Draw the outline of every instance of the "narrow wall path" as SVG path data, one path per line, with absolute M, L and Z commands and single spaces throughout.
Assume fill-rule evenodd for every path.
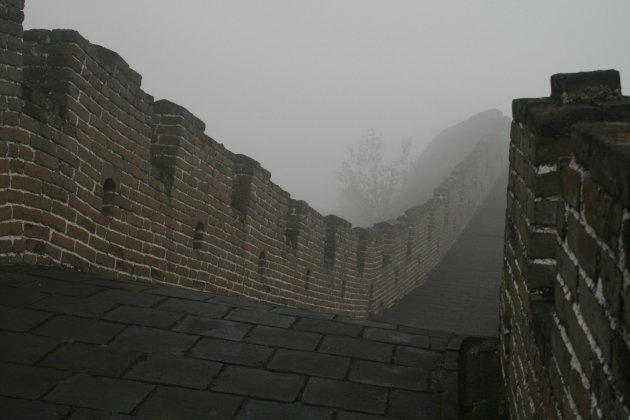
M 430 275 L 426 282 L 386 311 L 378 320 L 422 328 L 443 330 L 460 334 L 482 336 L 496 336 L 498 332 L 499 306 L 499 291 L 503 253 L 503 236 L 505 217 L 507 175 L 498 180 L 486 200 L 478 210 L 467 228 L 439 266 Z

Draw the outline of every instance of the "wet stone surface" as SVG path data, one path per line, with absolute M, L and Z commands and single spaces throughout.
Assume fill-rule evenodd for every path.
M 0 304 L 0 402 L 11 419 L 134 419 L 163 418 L 172 420 L 241 419 L 455 419 L 457 411 L 457 371 L 456 354 L 462 337 L 438 331 L 413 329 L 392 323 L 325 314 L 162 285 L 120 281 L 56 268 L 17 266 L 0 266 L 0 286 L 3 298 Z

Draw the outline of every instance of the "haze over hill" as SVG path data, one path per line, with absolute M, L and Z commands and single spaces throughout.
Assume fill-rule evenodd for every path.
M 404 214 L 407 209 L 425 202 L 433 197 L 435 188 L 450 175 L 457 165 L 470 155 L 476 145 L 484 141 L 503 141 L 507 144 L 509 140 L 509 129 L 511 119 L 498 110 L 492 109 L 478 113 L 459 123 L 443 130 L 431 141 L 423 152 L 412 159 L 403 176 L 401 181 L 396 187 L 390 204 L 385 212 L 385 216 L 380 218 L 374 216 L 374 212 L 366 211 L 365 206 L 369 206 L 369 202 L 353 201 L 349 194 L 341 194 L 337 212 L 356 226 L 369 226 L 377 222 L 396 218 Z M 366 181 L 370 178 L 374 171 L 368 171 L 365 177 Z M 383 165 L 388 166 L 387 158 L 383 158 Z M 507 155 L 502 157 L 507 168 Z M 374 189 L 381 190 L 382 185 L 375 185 Z
M 481 112 L 474 115 L 462 122 L 445 129 L 433 139 L 424 151 L 415 160 L 412 164 L 396 195 L 392 208 L 392 216 L 403 213 L 407 208 L 421 203 L 433 197 L 433 191 L 450 173 L 473 149 L 479 142 L 487 140 L 505 139 L 505 143 L 509 142 L 509 131 L 511 119 L 498 110 L 494 109 Z M 507 155 L 505 161 L 507 167 Z
M 78 30 L 87 40 L 115 51 L 143 76 L 143 89 L 157 99 L 167 99 L 185 107 L 207 124 L 207 134 L 234 152 L 249 155 L 271 172 L 273 180 L 296 199 L 305 200 L 323 214 L 334 212 L 339 200 L 334 172 L 348 147 L 370 129 L 380 132 L 398 149 L 399 140 L 411 137 L 417 154 L 442 130 L 483 109 L 496 108 L 508 114 L 512 99 L 548 91 L 549 74 L 610 67 L 621 71 L 623 85 L 630 83 L 630 54 L 624 54 L 630 34 L 630 2 L 626 0 L 561 0 L 555 1 L 531 0 L 526 2 L 381 0 L 307 1 L 281 0 L 249 1 L 204 0 L 175 2 L 166 0 L 26 0 L 25 28 L 68 28 Z

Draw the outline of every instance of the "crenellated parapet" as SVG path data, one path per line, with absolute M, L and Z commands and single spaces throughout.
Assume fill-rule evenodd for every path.
M 141 89 L 141 77 L 116 53 L 91 43 L 72 30 L 32 30 L 21 33 L 22 2 L 3 1 L 0 7 L 2 62 L 6 72 L 0 71 L 0 99 L 7 105 L 3 112 L 0 151 L 0 262 L 62 265 L 119 277 L 174 284 L 322 311 L 364 316 L 389 306 L 425 279 L 457 238 L 505 165 L 502 153 L 507 145 L 497 141 L 480 144 L 436 190 L 434 199 L 411 209 L 397 220 L 360 230 L 337 216 L 322 216 L 305 202 L 292 199 L 288 193 L 271 181 L 270 173 L 251 157 L 235 154 L 205 134 L 205 124 L 183 107 L 166 100 L 156 101 Z
M 507 387 L 511 419 L 562 418 L 629 419 L 630 303 L 630 160 L 630 98 L 621 95 L 619 73 L 614 70 L 552 75 L 550 97 L 514 100 L 506 224 L 504 273 L 501 294 L 501 363 Z

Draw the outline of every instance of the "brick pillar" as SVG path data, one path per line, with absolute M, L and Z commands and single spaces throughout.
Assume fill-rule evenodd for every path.
M 24 0 L 2 0 L 0 4 L 0 215 L 0 252 L 3 260 L 13 262 L 21 262 L 16 252 L 16 238 L 23 233 L 24 225 L 14 217 L 10 203 L 21 199 L 20 193 L 15 191 L 12 185 L 12 174 L 23 171 L 23 163 L 14 161 L 13 158 L 29 159 L 28 149 L 22 145 L 28 142 L 28 133 L 19 128 L 20 116 L 23 107 L 22 90 L 22 70 L 23 58 L 22 54 L 23 32 L 22 28 Z
M 578 404 L 586 404 L 576 390 L 574 395 L 567 391 L 571 381 L 581 385 L 586 379 L 571 374 L 572 355 L 565 342 L 564 322 L 576 322 L 571 328 L 580 329 L 578 320 L 566 320 L 562 316 L 566 288 L 564 283 L 559 283 L 558 268 L 567 257 L 563 251 L 563 233 L 567 211 L 565 204 L 579 189 L 580 176 L 571 162 L 574 153 L 571 141 L 571 128 L 578 123 L 630 119 L 630 100 L 621 96 L 619 74 L 614 70 L 554 75 L 551 79 L 551 97 L 514 100 L 510 152 L 510 169 L 507 200 L 504 271 L 501 295 L 501 363 L 508 390 L 511 418 L 518 419 L 549 418 L 563 418 L 566 413 L 581 412 L 582 418 L 591 418 L 587 408 L 577 409 Z M 578 241 L 580 247 L 588 247 L 590 234 Z M 580 232 L 574 229 L 571 237 Z
M 3 0 L 0 4 L 0 123 L 4 126 L 17 126 L 19 118 L 19 113 L 22 108 L 22 90 L 21 86 L 22 80 L 22 67 L 23 61 L 22 54 L 23 32 L 22 24 L 24 16 L 23 12 L 24 0 Z

